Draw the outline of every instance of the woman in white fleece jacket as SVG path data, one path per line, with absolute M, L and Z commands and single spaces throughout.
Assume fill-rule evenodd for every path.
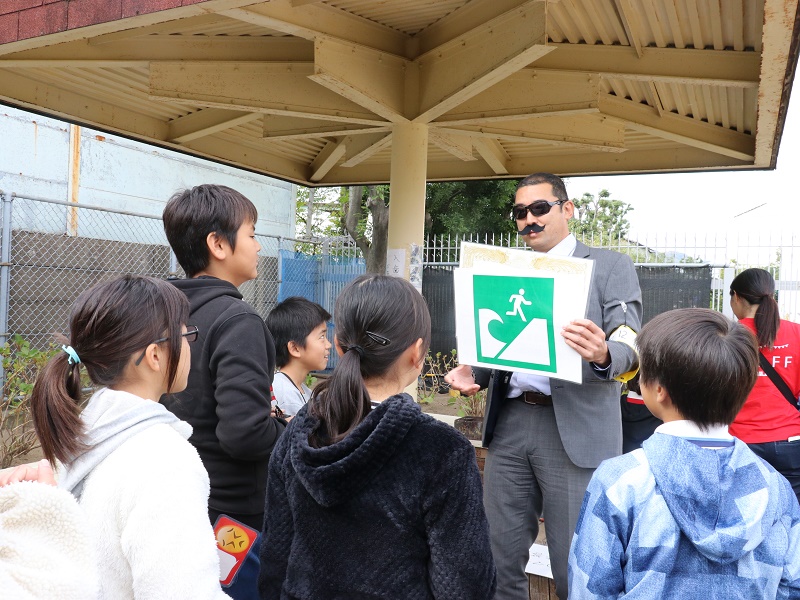
M 188 302 L 182 293 L 166 282 L 146 277 L 128 276 L 94 286 L 75 301 L 70 318 L 70 343 L 46 365 L 37 380 L 31 398 L 32 414 L 46 459 L 63 463 L 58 484 L 77 497 L 87 516 L 98 569 L 100 600 L 157 599 L 229 600 L 219 585 L 219 562 L 214 535 L 206 514 L 210 481 L 197 453 L 188 441 L 192 428 L 167 411 L 157 400 L 165 393 L 180 391 L 186 386 L 190 352 L 188 342 L 197 337 L 197 330 L 187 330 Z M 93 383 L 102 387 L 91 397 L 84 411 L 80 413 L 80 365 L 84 365 Z

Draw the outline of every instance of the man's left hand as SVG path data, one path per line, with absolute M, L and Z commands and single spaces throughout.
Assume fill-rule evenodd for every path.
M 594 363 L 599 367 L 607 367 L 611 361 L 604 331 L 589 319 L 580 319 L 572 321 L 562 329 L 562 335 L 568 345 L 579 353 L 584 360 Z

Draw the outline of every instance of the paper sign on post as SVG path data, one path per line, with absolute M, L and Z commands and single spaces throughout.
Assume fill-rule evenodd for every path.
M 560 333 L 564 325 L 585 315 L 594 261 L 567 257 L 556 257 L 531 251 L 462 243 L 460 268 L 454 271 L 457 346 L 460 363 L 554 377 L 578 383 L 582 382 L 582 358 L 567 345 Z

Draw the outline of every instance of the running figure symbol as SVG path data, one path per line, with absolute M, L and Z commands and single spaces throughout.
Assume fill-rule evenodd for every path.
M 509 298 L 508 302 L 513 303 L 513 310 L 505 312 L 507 316 L 508 315 L 513 316 L 519 314 L 520 318 L 525 322 L 527 321 L 522 310 L 522 304 L 529 305 L 533 303 L 524 298 L 524 289 L 520 289 L 518 294 L 514 294 Z

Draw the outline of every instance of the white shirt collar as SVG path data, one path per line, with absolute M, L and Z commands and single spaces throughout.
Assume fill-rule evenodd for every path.
M 724 440 L 732 440 L 734 437 L 729 434 L 727 425 L 714 425 L 705 430 L 701 429 L 696 423 L 688 420 L 678 420 L 664 423 L 656 428 L 655 432 L 679 437 Z
M 577 240 L 575 236 L 571 233 L 546 253 L 558 256 L 572 256 L 576 248 Z

